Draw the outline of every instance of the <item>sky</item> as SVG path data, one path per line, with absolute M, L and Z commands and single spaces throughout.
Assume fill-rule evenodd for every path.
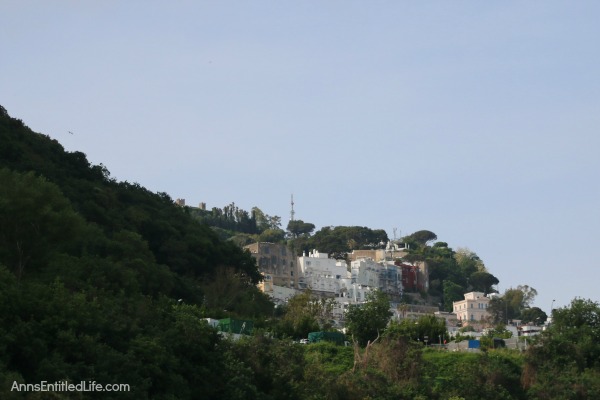
M 576 297 L 599 301 L 599 256 L 593 251 L 600 243 L 600 132 L 600 23 L 600 2 L 594 1 L 297 1 L 58 1 L 4 0 L 0 4 L 0 105 L 35 131 L 57 139 L 68 151 L 83 151 L 92 164 L 104 164 L 116 180 L 136 182 L 155 192 L 164 192 L 193 206 L 222 207 L 232 202 L 248 212 L 253 206 L 289 222 L 292 193 L 296 218 L 318 226 L 365 226 L 401 236 L 427 228 L 454 249 L 467 248 L 476 253 L 499 280 L 499 292 L 525 284 L 539 292 L 533 304 L 545 310 L 566 306 Z

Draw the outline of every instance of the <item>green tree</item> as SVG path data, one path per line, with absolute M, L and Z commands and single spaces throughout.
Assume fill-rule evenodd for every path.
M 363 346 L 369 342 L 375 340 L 385 329 L 391 316 L 389 297 L 383 292 L 377 290 L 368 294 L 365 303 L 358 305 L 351 305 L 346 314 L 346 326 L 350 335 L 352 335 L 353 339 Z
M 315 225 L 311 223 L 306 223 L 301 220 L 294 220 L 289 222 L 287 226 L 287 230 L 295 237 L 302 236 L 300 235 L 308 236 L 314 231 Z
M 73 209 L 58 187 L 41 177 L 37 177 L 33 172 L 22 174 L 3 168 L 0 172 L 0 260 L 12 267 L 20 280 L 27 266 L 31 264 L 38 267 L 44 264 L 49 254 L 65 247 L 81 230 L 84 224 L 83 220 Z
M 223 352 L 233 365 L 229 368 L 231 376 L 225 378 L 234 385 L 239 375 L 243 377 L 242 385 L 251 389 L 250 393 L 241 392 L 234 387 L 226 388 L 230 391 L 234 391 L 237 399 L 293 400 L 305 398 L 303 393 L 307 390 L 308 382 L 303 381 L 306 367 L 305 352 L 305 346 L 293 345 L 288 341 L 269 338 L 264 335 L 256 335 L 236 342 L 227 344 L 221 348 Z M 250 396 L 254 391 L 259 393 L 255 396 Z
M 242 233 L 238 233 L 226 239 L 233 241 L 231 242 L 235 243 L 238 247 L 242 248 L 245 246 L 256 242 L 256 235 L 251 235 Z
M 351 226 L 339 226 L 337 227 L 324 227 L 318 231 L 308 240 L 303 243 L 304 248 L 298 249 L 301 251 L 307 251 L 311 249 L 317 249 L 325 253 L 334 254 L 336 258 L 345 258 L 346 253 L 356 249 L 372 249 L 379 248 L 388 241 L 387 235 L 384 230 L 373 230 L 367 227 Z
M 281 217 L 277 216 L 271 216 L 264 213 L 261 209 L 257 207 L 253 207 L 251 211 L 252 217 L 255 219 L 258 230 L 258 233 L 262 233 L 264 231 L 269 229 L 272 230 L 281 230 Z
M 462 352 L 435 352 L 424 352 L 422 371 L 420 375 L 420 388 L 426 399 L 471 400 L 487 399 L 492 400 L 526 399 L 520 383 L 521 371 L 520 365 L 522 361 L 520 355 L 515 352 L 482 352 L 478 353 Z
M 457 262 L 458 267 L 460 268 L 465 276 L 469 276 L 475 272 L 485 272 L 486 270 L 485 266 L 483 262 L 476 253 L 467 248 L 458 248 L 455 253 L 454 256 Z
M 204 279 L 201 288 L 203 293 L 202 304 L 208 316 L 215 318 L 222 316 L 226 316 L 260 318 L 265 318 L 270 315 L 273 308 L 273 304 L 265 294 L 261 292 L 245 277 L 233 268 L 222 267 L 213 275 Z
M 526 354 L 526 362 L 523 374 L 524 385 L 531 398 L 542 399 L 593 399 L 600 398 L 600 303 L 589 300 L 574 299 L 568 307 L 553 310 L 553 320 L 549 328 L 542 332 L 534 346 L 530 346 Z
M 467 282 L 466 278 L 458 266 L 454 257 L 454 251 L 450 248 L 443 246 L 427 246 L 423 247 L 415 253 L 421 253 L 421 258 L 429 265 L 430 277 L 430 292 L 437 295 L 443 295 L 443 283 L 449 280 L 463 288 L 463 293 L 466 292 Z
M 392 321 L 385 333 L 385 337 L 394 338 L 404 337 L 424 344 L 426 343 L 432 345 L 442 343 L 449 338 L 449 337 L 446 327 L 445 320 L 432 315 L 420 316 L 417 320 L 409 319 L 404 319 L 399 322 L 397 321 Z
M 279 229 L 266 229 L 260 234 L 259 234 L 258 238 L 260 242 L 264 242 L 277 243 L 282 242 L 285 238 L 285 233 L 283 230 Z
M 453 302 L 458 301 L 464 300 L 465 289 L 461 286 L 449 280 L 445 280 L 443 284 L 443 300 L 444 310 L 449 312 L 453 312 Z
M 547 318 L 547 314 L 542 310 L 538 307 L 532 307 L 530 308 L 525 308 L 521 313 L 520 318 L 523 323 L 532 323 L 536 325 L 541 325 L 546 322 Z
M 489 329 L 485 335 L 480 338 L 481 346 L 487 349 L 492 348 L 492 349 L 496 348 L 497 344 L 493 339 L 507 339 L 512 337 L 512 332 L 506 329 L 506 325 L 501 323 L 497 325 L 492 329 Z M 498 346 L 503 348 L 503 345 Z
M 478 291 L 487 294 L 495 292 L 493 286 L 498 284 L 500 280 L 493 275 L 487 272 L 480 271 L 476 271 L 470 275 L 468 281 L 473 291 Z
M 506 323 L 510 320 L 520 318 L 523 311 L 527 308 L 529 308 L 538 292 L 533 288 L 526 285 L 520 285 L 515 288 L 510 288 L 506 290 L 502 297 L 498 297 L 491 299 L 488 310 L 492 317 L 493 323 Z
M 313 296 L 312 292 L 309 290 L 296 295 L 289 299 L 287 303 L 284 307 L 284 314 L 279 329 L 279 333 L 296 339 L 308 337 L 308 333 L 321 330 L 318 320 L 320 312 L 318 299 Z
M 401 240 L 405 243 L 411 244 L 414 246 L 425 246 L 428 242 L 432 241 L 437 240 L 437 235 L 431 231 L 425 230 L 421 230 L 408 235 Z

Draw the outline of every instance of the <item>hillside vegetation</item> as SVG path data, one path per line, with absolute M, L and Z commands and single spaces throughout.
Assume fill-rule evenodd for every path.
M 167 194 L 150 192 L 138 183 L 117 182 L 103 165 L 91 165 L 82 152 L 67 152 L 57 141 L 35 132 L 0 108 L 0 399 L 379 399 L 591 399 L 600 397 L 600 305 L 588 300 L 574 300 L 570 307 L 554 311 L 555 324 L 524 354 L 492 349 L 476 354 L 443 352 L 423 347 L 423 333 L 435 338 L 442 328 L 424 320 L 418 325 L 386 324 L 387 319 L 377 319 L 382 328 L 364 332 L 365 340 L 348 347 L 325 343 L 301 345 L 290 339 L 323 327 L 325 305 L 313 302 L 308 294 L 294 298 L 287 307 L 277 308 L 254 285 L 261 279 L 252 256 L 203 222 L 188 208 L 176 206 Z M 430 245 L 427 233 L 407 238 L 414 241 L 409 257 L 432 261 L 440 283 L 435 290 L 442 291 L 452 275 L 458 285 L 475 288 L 474 272 L 485 272 L 473 255 L 466 262 L 441 243 Z M 132 389 L 127 392 L 23 392 L 12 390 L 15 384 L 65 381 L 72 383 L 95 381 L 102 384 L 125 383 Z M 201 318 L 247 318 L 255 321 L 255 334 L 236 342 L 223 338 Z M 371 313 L 387 313 L 385 298 L 373 297 L 373 303 L 353 311 L 357 334 L 371 318 Z M 249 222 L 245 226 L 250 236 L 276 230 L 277 221 L 254 213 L 257 232 Z M 345 242 L 344 246 L 369 246 L 381 238 L 355 226 L 337 232 L 350 235 L 360 231 L 365 243 Z M 310 240 L 311 224 L 296 225 L 293 239 Z M 450 258 L 470 274 L 453 275 Z M 331 230 L 320 235 L 335 244 Z
M 0 114 L 0 355 L 0 399 L 14 380 L 22 382 L 95 380 L 99 382 L 128 383 L 136 390 L 130 398 L 159 397 L 198 398 L 200 394 L 214 394 L 226 389 L 214 384 L 222 374 L 221 360 L 216 348 L 219 336 L 198 319 L 204 316 L 220 317 L 231 316 L 258 317 L 272 313 L 272 303 L 254 287 L 260 278 L 253 258 L 233 243 L 221 240 L 209 226 L 198 223 L 164 193 L 152 193 L 136 183 L 118 182 L 111 178 L 106 167 L 90 165 L 84 154 L 66 152 L 59 143 L 44 135 L 35 133 L 1 109 Z M 216 285 L 225 285 L 231 290 L 223 291 Z

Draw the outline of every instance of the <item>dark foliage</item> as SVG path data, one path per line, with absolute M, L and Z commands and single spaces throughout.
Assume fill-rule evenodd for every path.
M 383 230 L 373 230 L 367 227 L 351 226 L 339 226 L 335 227 L 324 227 L 309 237 L 299 237 L 293 241 L 294 247 L 298 250 L 299 254 L 305 251 L 307 252 L 313 249 L 317 249 L 321 252 L 326 253 L 335 258 L 345 258 L 346 254 L 354 250 L 371 249 L 383 248 L 388 240 L 387 233 Z M 306 225 L 310 225 L 303 231 L 298 231 L 299 234 L 314 229 L 311 223 Z
M 232 231 L 250 234 L 255 234 L 262 233 L 258 226 L 254 213 L 250 213 L 237 207 L 234 202 L 222 208 L 214 207 L 209 211 L 197 208 L 188 208 L 191 215 L 198 220 L 210 226 Z
M 441 335 L 434 323 L 391 327 L 386 335 L 389 302 L 384 297 L 349 312 L 350 328 L 369 348 L 337 346 L 329 343 L 304 345 L 271 337 L 303 335 L 328 319 L 328 302 L 295 301 L 278 309 L 254 285 L 261 277 L 251 256 L 191 215 L 190 208 L 176 206 L 166 193 L 153 193 L 136 183 L 116 182 L 104 166 L 91 166 L 82 152 L 67 153 L 58 142 L 28 129 L 22 121 L 12 118 L 0 105 L 0 398 L 5 399 L 344 399 L 494 399 L 591 399 L 600 397 L 598 303 L 576 300 L 571 307 L 554 311 L 555 323 L 528 352 L 524 369 L 521 354 L 490 351 L 481 354 L 447 353 L 428 350 L 409 338 Z M 434 275 L 452 297 L 456 287 L 494 282 L 490 276 L 475 276 L 478 259 L 471 254 L 457 263 L 454 252 L 445 245 L 426 245 L 431 235 L 420 235 L 409 256 L 429 261 Z M 357 227 L 324 228 L 312 237 L 298 237 L 298 249 L 317 248 L 331 253 L 374 248 L 387 240 L 386 232 Z M 130 392 L 61 392 L 27 393 L 11 391 L 13 384 L 63 381 L 129 384 Z M 202 319 L 206 317 L 240 317 L 254 320 L 255 336 L 237 341 L 224 339 Z M 234 221 L 239 230 L 278 231 L 281 221 L 255 209 L 250 217 L 231 204 L 223 221 Z M 511 298 L 517 306 L 527 305 L 536 291 L 524 286 Z
M 0 315 L 0 398 L 21 397 L 18 393 L 10 393 L 13 381 L 21 383 L 53 382 L 66 379 L 71 382 L 128 383 L 132 392 L 110 395 L 90 394 L 90 398 L 218 398 L 227 391 L 227 382 L 219 379 L 228 366 L 217 350 L 219 335 L 200 318 L 223 312 L 223 304 L 229 304 L 228 315 L 248 315 L 260 320 L 271 314 L 272 305 L 254 286 L 261 277 L 251 256 L 231 242 L 222 241 L 212 229 L 194 219 L 185 208 L 177 206 L 166 193 L 152 193 L 137 183 L 119 182 L 111 178 L 105 166 L 91 166 L 82 152 L 68 153 L 57 141 L 31 131 L 20 121 L 12 118 L 2 109 L 0 115 Z M 207 303 L 224 270 L 231 282 L 237 282 L 235 293 L 220 292 L 219 302 Z

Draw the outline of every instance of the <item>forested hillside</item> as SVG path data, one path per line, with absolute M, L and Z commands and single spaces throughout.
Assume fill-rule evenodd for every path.
M 317 302 L 306 292 L 290 299 L 286 306 L 277 307 L 254 286 L 260 278 L 253 259 L 232 240 L 226 240 L 199 219 L 218 218 L 218 212 L 193 215 L 189 208 L 177 207 L 166 193 L 152 193 L 138 183 L 116 182 L 104 166 L 92 166 L 81 152 L 66 152 L 58 142 L 35 132 L 0 108 L 0 399 L 265 399 L 269 400 L 450 399 L 593 399 L 600 398 L 600 304 L 578 298 L 568 307 L 554 311 L 554 324 L 531 344 L 526 354 L 484 346 L 481 353 L 451 353 L 424 347 L 424 337 L 435 338 L 446 334 L 445 326 L 432 316 L 389 323 L 389 300 L 379 291 L 361 307 L 353 307 L 347 314 L 351 346 L 339 346 L 329 343 L 302 345 L 292 340 L 328 327 L 328 302 Z M 432 234 L 422 230 L 405 239 L 412 244 L 407 258 L 431 262 L 437 291 L 446 294 L 447 281 L 465 288 L 489 289 L 495 277 L 476 275 L 486 271 L 474 253 L 449 249 L 443 242 L 429 244 Z M 384 232 L 358 227 L 337 227 L 313 235 L 334 248 L 369 248 L 383 239 Z M 72 383 L 129 384 L 130 392 L 26 392 L 13 390 L 15 384 L 66 381 Z M 204 317 L 237 317 L 254 321 L 254 335 L 238 341 L 224 339 L 204 321 Z M 252 235 L 280 229 L 277 219 L 255 211 L 252 215 L 238 215 Z M 310 247 L 311 224 L 301 222 L 292 227 L 293 239 Z M 508 311 L 525 300 L 515 294 L 502 308 Z M 231 229 L 224 217 L 221 229 Z
M 37 382 L 64 379 L 130 383 L 135 389 L 135 398 L 170 396 L 182 398 L 194 393 L 214 393 L 225 389 L 214 386 L 214 380 L 223 373 L 213 364 L 220 362 L 215 351 L 218 336 L 196 319 L 206 315 L 215 317 L 236 316 L 252 317 L 272 313 L 272 304 L 254 287 L 260 278 L 253 258 L 233 243 L 221 240 L 213 230 L 193 219 L 164 193 L 152 193 L 136 183 L 118 182 L 111 178 L 106 167 L 90 165 L 84 154 L 66 152 L 58 142 L 44 135 L 32 132 L 22 121 L 12 118 L 0 108 L 0 287 L 0 398 L 4 398 L 9 381 Z M 217 288 L 224 283 L 234 291 L 225 292 Z

